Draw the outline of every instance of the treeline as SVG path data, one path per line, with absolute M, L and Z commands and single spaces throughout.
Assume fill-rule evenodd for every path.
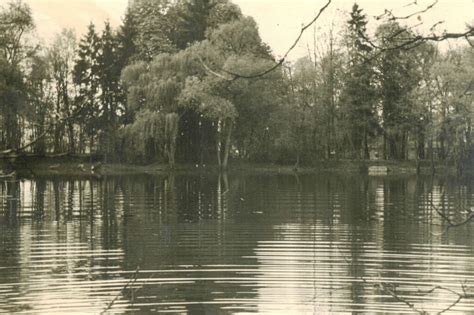
M 277 61 L 270 48 L 261 40 L 256 23 L 252 18 L 243 16 L 239 8 L 227 0 L 192 0 L 188 1 L 136 0 L 128 9 L 121 26 L 114 31 L 106 21 L 102 32 L 97 32 L 93 23 L 78 41 L 71 30 L 63 30 L 49 46 L 33 45 L 34 22 L 29 7 L 20 1 L 12 2 L 0 12 L 0 105 L 1 123 L 0 146 L 4 153 L 27 151 L 40 155 L 51 153 L 99 154 L 109 161 L 139 163 L 167 162 L 172 168 L 176 163 L 217 164 L 225 168 L 230 159 L 258 162 L 312 164 L 324 159 L 356 159 L 427 160 L 454 163 L 460 168 L 469 160 L 472 149 L 472 124 L 474 53 L 471 47 L 462 46 L 442 52 L 432 43 L 418 39 L 416 34 L 392 18 L 380 22 L 374 34 L 367 32 L 368 18 L 355 3 L 341 32 L 331 30 L 317 38 L 305 57 L 292 64 L 285 63 L 271 71 Z

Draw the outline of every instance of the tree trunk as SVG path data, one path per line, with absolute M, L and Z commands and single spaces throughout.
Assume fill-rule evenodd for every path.
M 79 129 L 78 142 L 78 152 L 80 153 L 84 153 L 84 144 L 83 130 L 82 126 L 79 125 Z
M 219 168 L 221 168 L 222 164 L 221 157 L 221 145 L 220 136 L 219 134 L 216 138 L 216 144 L 217 160 Z
M 60 129 L 58 125 L 59 124 L 56 124 L 54 130 L 54 140 L 53 149 L 54 153 L 59 153 L 60 151 Z
M 15 150 L 20 146 L 20 142 L 21 136 L 18 120 L 18 116 L 16 112 L 8 108 L 4 117 L 4 124 L 6 136 L 6 149 L 10 149 Z
M 431 136 L 430 141 L 429 148 L 430 156 L 431 174 L 434 175 L 435 173 L 434 157 L 433 142 L 433 136 Z
M 170 113 L 165 116 L 165 136 L 166 142 L 165 147 L 165 151 L 168 157 L 168 161 L 170 169 L 175 169 L 176 142 L 178 134 L 179 116 L 175 113 Z
M 225 133 L 224 154 L 222 161 L 222 167 L 223 169 L 227 169 L 228 164 L 228 160 L 231 146 L 231 137 L 233 129 L 233 123 L 231 119 L 227 119 L 225 123 Z
M 416 169 L 416 173 L 417 175 L 420 174 L 420 167 L 419 156 L 419 152 L 415 152 L 415 157 Z M 418 144 L 419 139 L 418 134 L 418 127 L 416 127 L 415 130 L 416 135 L 415 136 L 415 148 L 418 148 L 419 146 L 419 142 Z
M 326 159 L 328 159 L 328 161 L 331 157 L 331 126 L 330 119 L 328 119 L 327 129 L 326 134 Z
M 417 137 L 416 135 L 417 143 L 417 155 L 419 159 L 424 160 L 425 158 L 425 135 L 423 130 L 420 129 L 422 128 L 417 128 Z
M 35 131 L 35 138 L 37 138 L 42 137 L 35 143 L 34 142 L 34 146 L 33 151 L 38 154 L 42 155 L 46 153 L 46 143 L 44 137 L 40 136 L 45 132 L 45 126 L 44 128 L 45 120 L 45 116 L 42 112 L 41 114 L 40 112 L 38 122 L 38 126 Z
M 370 152 L 368 142 L 368 134 L 366 130 L 364 132 L 364 157 L 366 160 L 370 160 Z
M 75 146 L 74 131 L 74 127 L 72 123 L 73 122 L 68 122 L 68 131 L 69 145 L 69 149 L 70 153 L 75 153 Z
M 471 140 L 472 132 L 472 123 L 470 118 L 468 118 L 467 121 L 466 139 L 466 144 L 468 151 L 469 149 L 468 157 L 470 157 L 470 153 L 472 145 L 472 138 Z
M 90 144 L 89 153 L 92 154 L 94 146 L 94 136 L 93 133 L 90 137 Z

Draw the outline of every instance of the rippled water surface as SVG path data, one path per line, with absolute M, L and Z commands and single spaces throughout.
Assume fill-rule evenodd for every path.
M 462 222 L 474 208 L 473 182 L 412 177 L 396 178 L 327 175 L 185 175 L 90 178 L 41 178 L 0 183 L 0 313 L 90 313 L 165 312 L 199 314 L 243 313 L 254 312 L 274 314 L 313 314 L 363 312 L 368 313 L 474 313 L 474 222 L 446 230 L 448 223 L 444 216 L 452 223 Z

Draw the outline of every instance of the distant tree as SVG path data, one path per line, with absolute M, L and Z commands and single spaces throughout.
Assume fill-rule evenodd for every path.
M 182 96 L 182 101 L 189 106 L 196 107 L 198 111 L 217 124 L 217 128 L 218 134 L 216 143 L 217 159 L 218 165 L 223 168 L 227 167 L 231 145 L 231 139 L 237 112 L 234 105 L 230 100 L 220 96 L 218 91 L 221 87 L 217 79 L 213 78 L 208 78 L 203 80 L 195 77 L 187 80 L 185 89 Z
M 119 42 L 113 33 L 109 23 L 107 21 L 99 41 L 99 53 L 97 57 L 98 65 L 98 76 L 100 92 L 100 106 L 98 119 L 100 122 L 103 133 L 102 142 L 101 146 L 104 152 L 109 154 L 113 152 L 115 147 L 115 141 L 114 136 L 118 127 L 119 121 L 119 117 L 124 108 L 123 104 L 124 100 L 122 88 L 120 81 L 121 72 L 123 67 L 119 47 Z
M 28 5 L 20 0 L 9 1 L 6 7 L 0 13 L 0 34 L 0 41 L 1 55 L 10 65 L 17 66 L 26 58 L 31 49 L 24 41 L 25 37 L 34 29 L 34 24 L 31 11 Z
M 265 79 L 269 80 L 270 76 L 266 78 L 230 83 L 227 80 L 214 76 L 202 67 L 200 60 L 205 59 L 213 64 L 225 67 L 231 71 L 237 68 L 248 72 L 257 71 L 271 63 L 268 49 L 261 41 L 254 21 L 250 17 L 222 25 L 208 34 L 208 39 L 178 53 L 159 55 L 149 64 L 143 62 L 134 64 L 126 68 L 122 76 L 128 91 L 128 102 L 138 111 L 148 110 L 160 114 L 163 120 L 161 130 L 156 129 L 158 135 L 164 136 L 163 143 L 168 162 L 173 166 L 180 120 L 189 112 L 196 113 L 201 122 L 208 121 L 213 128 L 206 130 L 215 132 L 215 147 L 218 164 L 225 168 L 228 162 L 232 143 L 232 136 L 239 110 L 249 120 L 255 121 L 263 112 L 262 110 L 268 96 L 262 97 L 266 90 Z M 227 45 L 226 39 L 236 42 L 234 46 Z M 201 124 L 193 131 L 199 133 Z
M 129 8 L 126 12 L 123 23 L 120 27 L 116 35 L 117 45 L 117 51 L 116 64 L 117 70 L 121 74 L 123 70 L 137 59 L 138 52 L 138 48 L 136 44 L 136 39 L 138 32 L 137 28 L 134 22 L 133 16 Z M 120 98 L 123 108 L 123 113 L 120 121 L 124 124 L 129 124 L 133 122 L 134 116 L 134 111 L 130 107 L 126 101 L 126 92 L 123 88 L 120 94 Z
M 156 62 L 156 56 L 163 53 L 175 54 L 193 44 L 203 40 L 208 32 L 222 24 L 239 18 L 241 14 L 239 8 L 225 0 L 195 0 L 183 2 L 157 1 L 135 1 L 128 12 L 119 38 L 123 48 L 128 47 L 126 51 L 130 52 L 134 51 L 135 55 L 125 58 L 131 61 L 142 60 L 150 63 L 150 70 Z M 179 123 L 177 137 L 177 147 L 181 162 L 202 163 L 209 159 L 209 154 L 214 151 L 210 146 L 213 140 L 217 126 L 206 117 L 192 108 L 178 107 Z M 126 111 L 126 119 L 129 123 L 133 115 L 137 113 L 137 107 L 127 104 Z M 128 86 L 129 98 L 136 87 Z M 179 68 L 175 69 L 182 73 L 190 73 Z M 127 31 L 128 37 L 124 36 Z M 134 68 L 133 63 L 130 68 Z M 148 147 L 153 148 L 153 144 Z
M 466 92 L 473 79 L 474 67 L 474 53 L 471 48 L 463 48 L 465 49 L 450 50 L 439 58 L 438 62 L 434 63 L 433 73 L 435 84 L 435 98 L 439 104 L 438 109 L 438 116 L 439 128 L 438 132 L 439 154 L 441 159 L 454 162 L 460 173 L 462 170 L 463 164 L 467 161 L 472 144 L 472 129 L 473 95 Z
M 35 55 L 32 59 L 30 72 L 27 79 L 28 89 L 28 100 L 31 110 L 26 113 L 26 117 L 32 124 L 32 132 L 30 141 L 36 141 L 33 145 L 33 151 L 41 156 L 46 153 L 48 148 L 46 138 L 46 133 L 48 130 L 48 125 L 52 123 L 50 116 L 51 112 L 53 112 L 54 94 L 51 83 L 52 79 L 50 71 L 49 58 L 41 55 Z
M 261 96 L 269 86 L 261 83 L 265 80 L 270 80 L 274 74 L 278 76 L 278 72 L 253 80 L 229 81 L 224 77 L 216 76 L 209 67 L 203 76 L 199 77 L 194 76 L 188 79 L 182 97 L 183 102 L 214 122 L 217 126 L 217 136 L 216 143 L 218 163 L 222 168 L 226 168 L 228 163 L 233 139 L 232 135 L 235 127 L 239 128 L 240 124 L 235 125 L 239 120 L 254 119 L 258 117 L 264 117 L 261 109 L 265 108 L 265 102 L 261 102 Z M 225 71 L 232 72 L 238 70 L 247 73 L 254 73 L 266 68 L 273 62 L 268 47 L 261 41 L 255 21 L 250 18 L 241 18 L 241 19 L 222 25 L 213 31 L 209 33 L 206 40 L 190 48 L 191 56 L 198 56 L 199 61 L 214 66 Z
M 362 158 L 369 159 L 369 138 L 375 135 L 377 128 L 377 118 L 375 92 L 375 73 L 373 64 L 370 61 L 372 49 L 368 43 L 367 26 L 367 21 L 366 16 L 358 5 L 354 4 L 350 14 L 351 18 L 347 23 L 347 34 L 345 39 L 347 47 L 348 61 L 346 68 L 343 88 L 341 98 L 345 120 L 348 127 L 348 139 L 353 151 L 352 158 Z
M 100 109 L 99 105 L 100 87 L 100 65 L 99 61 L 100 47 L 100 39 L 96 32 L 94 24 L 90 23 L 87 32 L 80 41 L 77 56 L 76 63 L 74 67 L 74 83 L 76 84 L 78 91 L 75 102 L 81 105 L 81 114 L 78 121 L 81 126 L 79 144 L 82 151 L 84 148 L 82 136 L 83 132 L 89 137 L 89 148 L 91 152 L 94 149 L 96 137 L 100 127 L 99 113 Z
M 122 80 L 128 92 L 128 103 L 134 111 L 153 113 L 147 118 L 143 117 L 135 122 L 130 128 L 137 130 L 143 128 L 142 134 L 147 136 L 144 141 L 150 143 L 150 148 L 154 149 L 157 148 L 165 156 L 171 168 L 175 165 L 176 142 L 178 134 L 179 114 L 179 97 L 187 76 L 195 70 L 196 66 L 189 62 L 189 57 L 184 51 L 173 55 L 167 54 L 158 55 L 151 63 L 139 62 L 127 67 L 123 72 L 122 76 Z M 153 120 L 147 119 L 153 117 Z M 141 124 L 146 121 L 147 123 Z
M 307 163 L 319 153 L 316 151 L 322 151 L 321 139 L 323 135 L 320 127 L 323 123 L 321 115 L 323 111 L 322 104 L 317 101 L 319 89 L 318 81 L 319 75 L 316 64 L 306 57 L 298 60 L 292 67 L 288 67 L 283 85 L 284 94 L 282 102 L 276 111 L 271 115 L 270 128 L 274 142 L 274 153 L 276 161 L 286 163 L 295 162 L 295 167 L 299 166 L 301 162 Z
M 51 74 L 53 81 L 56 99 L 55 104 L 54 115 L 55 123 L 53 143 L 53 148 L 54 152 L 61 152 L 63 149 L 61 143 L 66 128 L 68 143 L 68 151 L 72 153 L 75 152 L 75 137 L 74 122 L 71 116 L 75 109 L 74 102 L 73 72 L 76 50 L 76 38 L 74 32 L 71 30 L 64 29 L 61 33 L 57 35 L 53 43 L 48 52 L 48 59 L 51 69 Z M 62 121 L 66 121 L 65 125 Z
M 25 36 L 34 29 L 32 15 L 29 7 L 21 1 L 13 1 L 8 3 L 7 8 L 0 10 L 0 110 L 2 121 L 2 146 L 9 150 L 14 150 L 18 149 L 21 143 L 22 135 L 22 129 L 20 126 L 20 113 L 26 110 L 27 98 L 25 80 L 25 62 L 32 50 L 25 42 Z
M 382 106 L 382 121 L 384 136 L 384 157 L 388 159 L 402 160 L 408 158 L 409 135 L 412 130 L 412 126 L 417 118 L 414 104 L 415 99 L 413 94 L 421 79 L 421 73 L 416 61 L 416 50 L 390 49 L 382 51 L 377 61 L 377 66 L 379 82 L 379 95 Z M 396 22 L 389 22 L 379 26 L 377 30 L 376 35 L 380 47 L 389 47 L 393 45 L 393 41 L 399 40 L 398 36 L 402 36 L 405 39 L 413 35 Z M 396 36 L 393 34 L 401 34 Z
M 192 0 L 188 1 L 179 2 L 170 10 L 170 14 L 176 17 L 176 31 L 172 37 L 172 40 L 179 49 L 186 49 L 190 44 L 204 40 L 208 31 L 217 28 L 219 25 L 227 23 L 240 18 L 242 15 L 239 8 L 227 0 Z
M 178 51 L 171 39 L 172 34 L 176 31 L 174 26 L 176 22 L 171 15 L 167 14 L 174 3 L 169 0 L 137 0 L 128 8 L 126 23 L 129 18 L 133 23 L 133 39 L 138 59 L 147 61 L 151 61 L 154 57 L 162 53 L 170 53 Z
M 175 30 L 170 38 L 178 49 L 184 49 L 196 42 L 199 42 L 205 39 L 207 34 L 221 25 L 235 20 L 241 17 L 242 15 L 238 7 L 226 0 L 193 0 L 177 2 L 170 10 L 168 14 L 172 16 L 172 20 L 175 21 Z M 193 110 L 187 109 L 181 113 L 178 142 L 178 152 L 181 157 L 181 162 L 196 163 L 203 164 L 207 160 L 214 156 L 214 146 L 216 125 L 205 116 Z
M 130 8 L 128 8 L 125 14 L 123 22 L 119 28 L 116 35 L 118 43 L 118 57 L 120 66 L 123 68 L 131 63 L 134 59 L 138 52 L 137 53 L 138 48 L 136 42 L 138 33 L 137 26 L 135 22 L 134 17 Z
M 342 140 L 345 135 L 338 127 L 341 125 L 341 97 L 343 85 L 343 80 L 347 74 L 344 62 L 344 56 L 333 29 L 330 29 L 327 35 L 327 46 L 323 47 L 318 57 L 315 52 L 314 61 L 317 70 L 316 85 L 316 91 L 317 95 L 314 112 L 313 116 L 316 124 L 320 126 L 321 131 L 320 134 L 325 136 L 318 136 L 325 140 L 325 158 L 328 159 L 339 156 L 343 151 L 342 144 Z M 313 143 L 317 143 L 317 139 L 313 139 Z
M 413 94 L 414 101 L 413 106 L 414 120 L 412 125 L 415 151 L 415 159 L 417 162 L 417 170 L 420 171 L 420 166 L 419 161 L 429 158 L 431 162 L 431 169 L 433 173 L 435 169 L 433 148 L 436 135 L 436 113 L 437 103 L 435 95 L 436 84 L 433 72 L 433 66 L 438 58 L 439 51 L 433 43 L 426 43 L 417 48 L 417 53 L 414 57 L 420 74 L 420 81 Z

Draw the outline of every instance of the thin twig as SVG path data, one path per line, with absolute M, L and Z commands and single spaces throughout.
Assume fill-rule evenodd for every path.
M 393 16 L 390 17 L 390 20 L 405 20 L 410 18 L 416 15 L 422 14 L 433 8 L 438 2 L 438 0 L 436 0 L 431 4 L 429 5 L 423 10 L 418 11 L 408 15 L 399 17 Z
M 376 282 L 367 280 L 364 276 L 355 276 L 365 284 L 377 287 L 383 292 L 387 293 L 394 299 L 399 302 L 404 304 L 408 307 L 413 311 L 419 314 L 426 314 L 428 313 L 424 310 L 416 307 L 415 304 L 407 300 L 399 295 L 396 290 L 391 288 L 389 283 L 380 280 Z M 430 289 L 424 291 L 418 288 L 418 293 L 424 295 L 428 295 L 433 293 L 438 290 L 446 291 L 458 297 L 455 300 L 445 308 L 436 314 L 441 314 L 447 312 L 458 304 L 465 299 L 474 299 L 474 294 L 468 293 L 467 292 L 465 283 L 461 283 L 462 293 L 460 293 L 452 289 L 443 286 L 437 285 Z M 336 248 L 342 256 L 345 262 L 350 266 L 352 266 L 352 264 L 342 252 L 336 244 Z M 381 278 L 380 273 L 378 278 Z
M 447 232 L 450 228 L 454 228 L 462 226 L 474 220 L 474 212 L 469 212 L 469 213 L 463 221 L 459 222 L 454 222 L 450 219 L 448 215 L 447 215 L 436 206 L 433 202 L 432 198 L 430 198 L 430 204 L 431 206 L 436 212 L 448 225 L 444 231 L 440 234 L 442 235 Z M 444 199 L 445 194 L 443 190 L 440 199 Z
M 398 295 L 396 292 L 388 287 L 387 283 L 383 282 L 378 282 L 378 286 L 382 291 L 387 293 L 392 296 L 395 300 L 404 304 L 414 311 L 420 314 L 426 314 L 426 313 L 423 309 L 419 309 L 414 306 L 416 305 L 412 303 Z
M 118 299 L 125 291 L 128 287 L 134 284 L 137 280 L 138 275 L 139 273 L 140 267 L 138 266 L 133 276 L 121 290 L 114 298 L 106 307 L 100 314 L 104 314 L 111 309 L 114 304 Z
M 368 44 L 373 47 L 376 52 L 369 58 L 365 58 L 364 63 L 367 63 L 377 58 L 383 54 L 383 53 L 395 50 L 404 50 L 408 51 L 428 42 L 439 42 L 444 41 L 450 39 L 465 39 L 472 45 L 469 38 L 474 37 L 474 26 L 468 26 L 468 28 L 465 32 L 459 33 L 451 33 L 445 32 L 441 34 L 421 35 L 410 36 L 406 38 L 400 38 L 396 44 L 395 41 L 395 37 L 405 32 L 409 32 L 407 28 L 403 28 L 386 38 L 385 40 L 393 40 L 394 44 L 384 47 L 375 44 L 373 41 L 366 37 L 364 37 Z M 442 22 L 437 22 L 431 27 L 433 28 Z

